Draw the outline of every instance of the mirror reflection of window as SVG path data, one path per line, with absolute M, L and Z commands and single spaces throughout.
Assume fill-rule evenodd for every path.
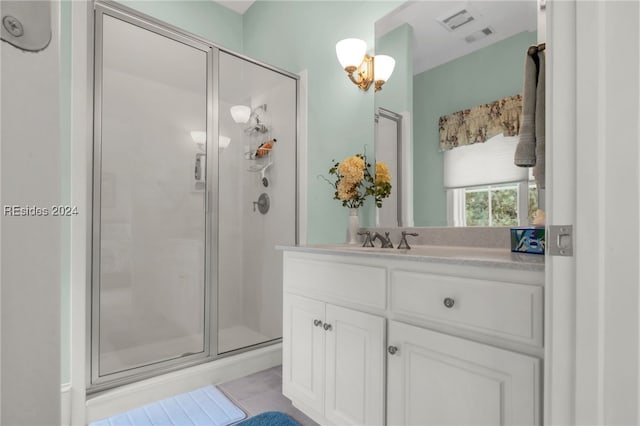
M 454 205 L 452 211 L 457 211 L 459 214 L 454 214 L 451 220 L 459 219 L 455 226 L 516 226 L 531 223 L 537 208 L 537 190 L 534 181 L 528 181 L 523 185 L 519 182 L 513 182 L 505 184 L 454 189 Z M 526 210 L 522 210 L 521 206 L 526 206 Z
M 531 223 L 532 217 L 537 208 L 536 200 L 535 185 L 529 169 L 517 167 L 507 160 L 512 159 L 518 138 L 499 135 L 484 142 L 455 148 L 444 152 L 444 184 L 447 194 L 447 221 L 449 226 L 523 226 Z

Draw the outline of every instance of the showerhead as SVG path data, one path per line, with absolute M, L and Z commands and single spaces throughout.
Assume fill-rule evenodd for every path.
M 261 123 L 257 123 L 255 124 L 250 126 L 245 129 L 244 132 L 250 135 L 253 135 L 257 133 L 264 133 L 268 132 L 268 128 L 263 124 Z
M 253 109 L 249 119 L 250 126 L 245 129 L 244 132 L 250 135 L 254 135 L 258 133 L 268 133 L 268 127 L 264 123 L 270 121 L 265 117 L 267 114 L 267 104 L 263 104 Z

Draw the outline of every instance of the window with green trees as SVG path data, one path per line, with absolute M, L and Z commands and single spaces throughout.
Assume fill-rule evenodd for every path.
M 516 182 L 507 184 L 468 188 L 464 188 L 464 210 L 465 226 L 516 226 L 521 223 L 519 215 L 519 200 L 521 196 L 527 197 L 528 212 L 526 212 L 529 222 L 533 219 L 533 215 L 537 209 L 537 191 L 534 183 L 530 183 L 525 186 L 527 194 L 521 194 L 522 190 L 520 185 Z

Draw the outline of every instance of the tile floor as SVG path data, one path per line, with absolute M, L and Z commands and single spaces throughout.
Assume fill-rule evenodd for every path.
M 317 424 L 303 413 L 294 407 L 291 403 L 282 393 L 282 367 L 278 366 L 218 385 L 216 386 L 229 397 L 235 404 L 246 412 L 250 417 L 266 411 L 280 411 L 285 413 L 295 420 L 302 426 L 317 426 Z

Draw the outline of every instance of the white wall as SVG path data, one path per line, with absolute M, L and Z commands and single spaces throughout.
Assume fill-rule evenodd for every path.
M 640 423 L 640 271 L 638 267 L 640 256 L 640 127 L 640 6 L 637 2 L 615 1 L 583 2 L 582 1 L 547 2 L 549 36 L 547 47 L 551 79 L 548 88 L 548 147 L 547 191 L 548 225 L 574 224 L 574 258 L 547 257 L 545 356 L 545 424 L 612 425 L 636 425 Z
M 576 320 L 576 424 L 628 425 L 640 423 L 640 272 L 638 268 L 640 256 L 640 210 L 639 206 L 640 180 L 639 120 L 640 114 L 640 7 L 638 2 L 577 2 L 577 100 L 577 225 Z
M 60 418 L 60 219 L 52 216 L 11 217 L 3 214 L 1 218 L 2 235 L 1 292 L 1 337 L 2 357 L 1 362 L 0 423 L 4 425 L 58 425 Z M 61 174 L 60 170 L 59 109 L 59 47 L 58 38 L 59 4 L 51 2 L 52 41 L 46 49 L 37 53 L 26 53 L 4 42 L 0 43 L 2 101 L 1 114 L 1 205 L 33 206 L 50 209 L 59 202 Z M 7 12 L 8 3 L 3 3 L 3 14 Z

